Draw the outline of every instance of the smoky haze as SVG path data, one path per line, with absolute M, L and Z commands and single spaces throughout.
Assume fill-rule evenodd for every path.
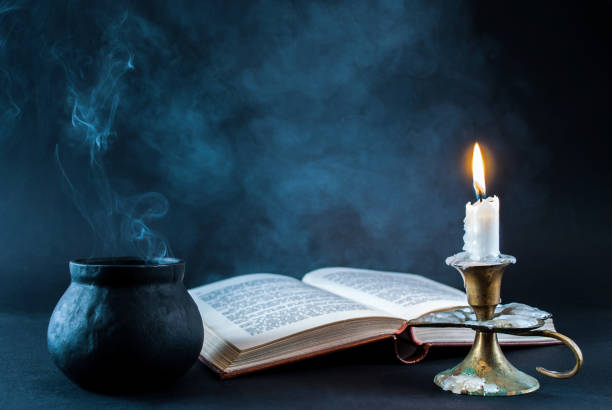
M 497 74 L 501 49 L 497 41 L 475 30 L 470 4 L 461 2 L 401 1 L 377 2 L 146 2 L 136 3 L 72 1 L 53 4 L 42 2 L 0 2 L 0 121 L 4 228 L 2 258 L 11 274 L 24 279 L 1 292 L 20 292 L 46 308 L 53 305 L 68 282 L 67 260 L 79 257 L 139 254 L 149 258 L 171 253 L 188 261 L 187 286 L 251 272 L 273 272 L 299 276 L 316 267 L 340 265 L 421 273 L 459 287 L 460 277 L 443 263 L 445 257 L 460 250 L 465 202 L 474 199 L 468 158 L 474 142 L 480 141 L 487 165 L 487 188 L 501 199 L 502 251 L 509 253 L 504 237 L 514 239 L 511 229 L 523 229 L 538 221 L 549 192 L 538 175 L 550 165 L 551 153 L 533 134 L 513 95 L 504 91 L 509 84 L 527 93 L 533 85 L 519 76 L 500 78 Z

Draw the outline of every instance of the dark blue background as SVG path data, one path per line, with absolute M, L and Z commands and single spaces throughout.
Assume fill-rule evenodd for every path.
M 473 199 L 469 161 L 473 142 L 480 141 L 486 157 L 488 189 L 501 198 L 502 251 L 516 256 L 519 263 L 508 271 L 503 287 L 503 299 L 527 302 L 552 311 L 566 305 L 606 306 L 611 274 L 605 259 L 610 248 L 609 184 L 610 2 L 562 5 L 555 3 L 390 1 L 386 2 L 90 2 L 4 2 L 0 2 L 0 247 L 1 263 L 0 309 L 49 312 L 69 282 L 67 260 L 77 257 L 160 253 L 165 243 L 172 254 L 188 261 L 188 287 L 238 274 L 263 271 L 300 275 L 317 267 L 336 265 L 414 272 L 460 287 L 459 275 L 444 264 L 444 258 L 460 250 L 465 202 Z

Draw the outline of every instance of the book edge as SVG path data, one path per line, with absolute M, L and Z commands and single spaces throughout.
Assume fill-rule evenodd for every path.
M 392 338 L 406 330 L 408 324 L 404 324 L 395 332 L 391 334 L 387 334 L 368 338 L 344 344 L 313 352 L 267 363 L 238 370 L 234 371 L 226 371 L 219 368 L 200 354 L 198 360 L 204 364 L 216 373 L 217 373 L 222 380 L 262 370 L 291 363 L 310 358 L 324 355 L 369 343 L 386 339 Z
M 219 368 L 209 361 L 203 356 L 199 354 L 199 361 L 216 373 L 221 380 L 228 379 L 255 372 L 315 357 L 321 356 L 343 350 L 373 342 L 391 338 L 394 340 L 394 349 L 397 359 L 401 362 L 407 364 L 415 364 L 424 360 L 432 347 L 466 347 L 471 345 L 471 342 L 425 343 L 419 343 L 414 340 L 412 333 L 412 328 L 405 324 L 399 329 L 395 333 L 368 338 L 353 342 L 309 353 L 271 362 L 234 371 L 225 371 Z M 400 355 L 397 346 L 399 337 L 403 332 L 411 336 L 405 341 L 413 343 L 417 349 L 414 353 L 407 358 Z M 501 346 L 542 346 L 563 344 L 562 342 L 554 339 L 550 340 L 531 342 L 510 342 L 500 343 Z

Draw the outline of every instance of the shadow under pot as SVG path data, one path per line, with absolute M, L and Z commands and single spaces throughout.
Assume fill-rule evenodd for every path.
M 197 307 L 185 288 L 183 282 L 185 264 L 181 259 L 163 258 L 150 263 L 136 258 L 101 258 L 75 260 L 70 262 L 71 283 L 57 304 L 51 317 L 47 333 L 48 349 L 56 365 L 74 382 L 86 389 L 104 392 L 124 392 L 150 390 L 170 383 L 185 373 L 197 359 L 203 345 L 203 323 Z

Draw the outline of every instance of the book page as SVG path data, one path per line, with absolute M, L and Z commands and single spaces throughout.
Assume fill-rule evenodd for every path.
M 250 274 L 236 277 L 189 290 L 199 309 L 205 324 L 221 337 L 241 350 L 261 345 L 286 336 L 319 326 L 348 319 L 377 316 L 391 316 L 383 312 L 318 288 L 310 286 L 290 277 L 272 274 Z
M 349 268 L 323 268 L 304 275 L 303 282 L 326 290 L 376 309 L 382 310 L 399 318 L 409 320 L 435 310 L 467 305 L 467 299 L 465 294 L 459 290 L 415 274 L 388 272 Z

